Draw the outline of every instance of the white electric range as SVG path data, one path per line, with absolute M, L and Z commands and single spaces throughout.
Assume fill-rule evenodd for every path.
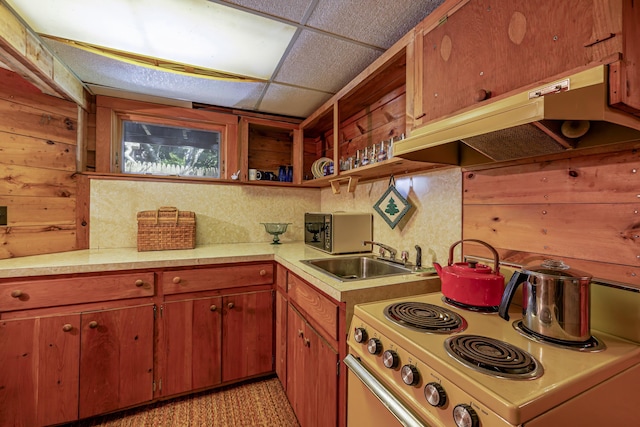
M 447 304 L 440 293 L 391 300 L 356 305 L 348 336 L 349 354 L 344 362 L 349 366 L 348 402 L 348 427 L 368 425 L 406 425 L 447 427 L 530 426 L 558 426 L 635 425 L 640 422 L 640 415 L 636 407 L 640 397 L 640 345 L 594 330 L 591 342 L 576 348 L 541 342 L 525 335 L 515 327 L 523 314 L 515 307 L 510 310 L 511 321 L 506 321 L 497 314 L 472 311 Z

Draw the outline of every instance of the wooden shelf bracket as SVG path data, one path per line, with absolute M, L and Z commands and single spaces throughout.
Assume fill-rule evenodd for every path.
M 329 181 L 332 189 L 333 194 L 340 194 L 340 181 L 347 181 L 347 190 L 350 194 L 354 192 L 358 182 L 360 176 L 352 175 L 351 176 L 332 179 Z

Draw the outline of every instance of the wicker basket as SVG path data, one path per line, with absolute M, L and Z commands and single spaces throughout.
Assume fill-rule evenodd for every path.
M 137 213 L 138 230 L 137 241 L 137 245 L 138 251 L 149 251 L 182 249 L 195 249 L 196 227 L 195 212 L 185 211 L 180 211 L 174 207 L 162 207 L 154 211 L 143 211 Z

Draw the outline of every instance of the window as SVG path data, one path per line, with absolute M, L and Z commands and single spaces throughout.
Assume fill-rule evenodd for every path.
M 149 123 L 140 121 L 122 120 L 121 166 L 123 173 L 134 174 L 169 175 L 220 178 L 220 151 L 221 132 L 217 131 Z

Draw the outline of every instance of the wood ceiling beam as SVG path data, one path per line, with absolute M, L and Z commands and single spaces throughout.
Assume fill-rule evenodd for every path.
M 83 84 L 52 52 L 33 31 L 26 27 L 22 22 L 4 3 L 0 3 L 0 60 L 11 70 L 25 78 L 45 94 L 73 101 L 84 109 L 88 109 L 88 94 Z

